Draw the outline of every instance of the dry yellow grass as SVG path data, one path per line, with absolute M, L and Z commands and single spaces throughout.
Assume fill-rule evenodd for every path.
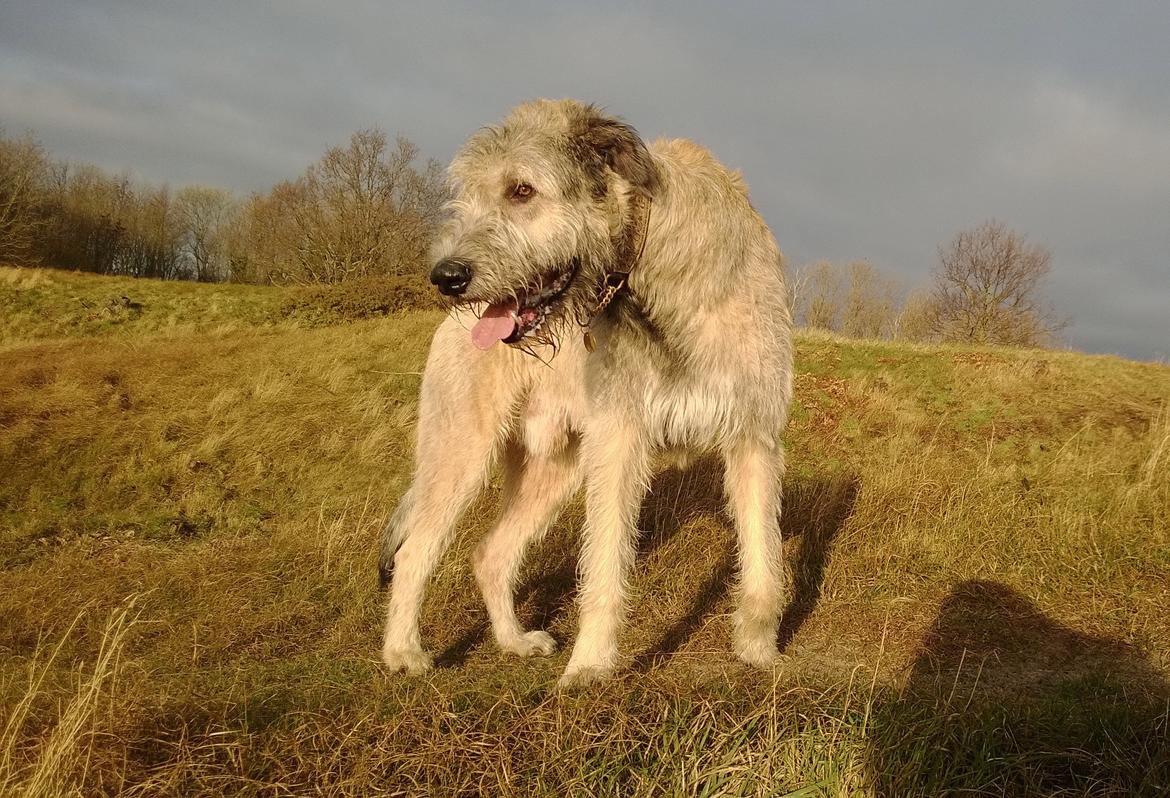
M 783 525 L 794 594 L 780 631 L 787 658 L 774 674 L 745 670 L 730 656 L 731 531 L 722 515 L 719 477 L 710 461 L 659 477 L 646 504 L 632 618 L 623 644 L 631 659 L 620 679 L 596 693 L 559 697 L 550 690 L 564 659 L 518 661 L 494 651 L 466 561 L 472 540 L 492 522 L 494 491 L 474 507 L 428 598 L 423 632 L 442 666 L 424 679 L 391 679 L 377 665 L 380 606 L 374 567 L 377 531 L 406 485 L 419 370 L 438 314 L 426 312 L 314 329 L 266 321 L 286 297 L 276 289 L 230 288 L 208 318 L 199 287 L 135 283 L 182 321 L 164 332 L 146 315 L 111 329 L 61 325 L 58 275 L 8 271 L 0 282 L 0 308 L 31 280 L 43 290 L 31 316 L 5 319 L 0 359 L 0 781 L 3 794 L 262 795 L 487 794 L 936 795 L 945 793 L 1159 795 L 1170 791 L 1170 411 L 1170 368 L 1112 358 L 1040 351 L 909 346 L 802 335 Z M 574 633 L 573 574 L 580 507 L 573 507 L 530 560 L 520 593 L 521 616 L 567 643 Z M 103 279 L 69 275 L 65 292 L 115 293 Z

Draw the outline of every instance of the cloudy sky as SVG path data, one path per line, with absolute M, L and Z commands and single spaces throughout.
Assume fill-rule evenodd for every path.
M 910 285 L 927 283 L 940 243 L 984 219 L 996 217 L 1054 252 L 1048 293 L 1058 312 L 1073 318 L 1068 343 L 1086 350 L 1165 360 L 1170 354 L 1170 7 L 1166 1 L 1072 2 L 692 3 L 234 3 L 3 1 L 0 5 L 0 123 L 9 134 L 32 130 L 55 155 L 178 185 L 199 181 L 249 192 L 293 176 L 359 127 L 377 126 L 409 136 L 430 156 L 445 161 L 466 135 L 525 98 L 571 96 L 599 103 L 633 122 L 645 136 L 688 136 L 710 147 L 728 164 L 741 169 L 791 263 L 864 258 Z

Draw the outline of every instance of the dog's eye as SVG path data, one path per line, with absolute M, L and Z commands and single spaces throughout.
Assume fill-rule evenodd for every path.
M 520 182 L 513 186 L 510 197 L 514 201 L 522 203 L 531 199 L 535 195 L 535 190 L 529 183 Z

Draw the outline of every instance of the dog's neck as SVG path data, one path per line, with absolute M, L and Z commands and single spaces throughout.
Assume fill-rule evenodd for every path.
M 595 343 L 589 328 L 592 323 L 612 302 L 623 291 L 628 292 L 628 277 L 640 260 L 647 240 L 652 199 L 636 190 L 627 197 L 626 222 L 622 227 L 615 243 L 615 257 L 613 267 L 607 271 L 598 293 L 597 302 L 589 314 L 585 325 L 585 346 L 591 353 L 595 347 Z

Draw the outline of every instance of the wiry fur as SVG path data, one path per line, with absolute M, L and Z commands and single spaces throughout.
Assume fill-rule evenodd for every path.
M 431 664 L 420 642 L 418 620 L 424 587 L 451 538 L 457 520 L 497 462 L 505 467 L 503 507 L 499 521 L 476 551 L 474 567 L 500 647 L 521 655 L 549 654 L 555 645 L 549 634 L 521 629 L 513 609 L 514 583 L 526 546 L 541 536 L 583 482 L 586 494 L 586 519 L 579 569 L 580 630 L 561 685 L 578 686 L 612 673 L 618 661 L 616 642 L 635 545 L 635 524 L 656 452 L 715 451 L 726 461 L 726 492 L 739 543 L 740 605 L 735 624 L 735 651 L 742 660 L 765 667 L 774 659 L 783 592 L 778 515 L 784 460 L 780 441 L 792 392 L 792 346 L 780 252 L 765 224 L 751 206 L 743 182 L 700 147 L 685 140 L 660 140 L 647 148 L 629 126 L 575 101 L 538 101 L 517 107 L 502 125 L 474 134 L 450 165 L 454 212 L 435 248 L 436 258 L 456 257 L 472 264 L 474 275 L 464 299 L 435 333 L 422 384 L 415 479 L 386 529 L 380 563 L 384 582 L 393 576 L 382 658 L 391 669 L 421 671 Z M 538 281 L 549 269 L 573 262 L 581 264 L 547 339 L 528 354 L 505 344 L 479 352 L 468 338 L 476 309 Z M 624 293 L 592 324 L 597 350 L 588 354 L 576 319 L 587 316 L 605 273 L 614 267 L 635 191 L 653 199 L 645 245 Z M 508 187 L 519 179 L 536 187 L 536 198 L 520 207 L 508 200 Z

